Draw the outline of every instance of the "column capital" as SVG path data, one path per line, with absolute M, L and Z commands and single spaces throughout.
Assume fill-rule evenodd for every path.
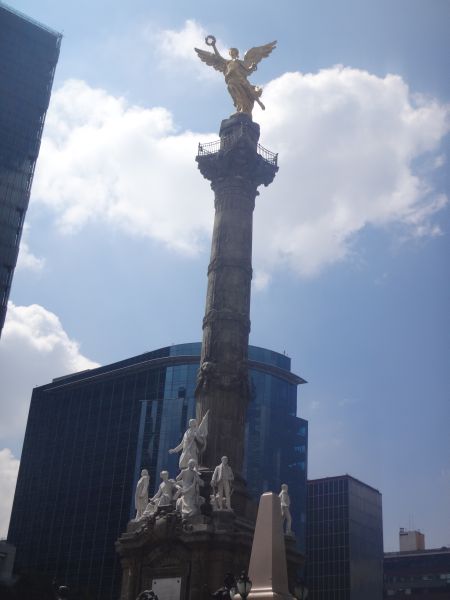
M 277 162 L 277 155 L 265 149 L 258 143 L 259 135 L 259 125 L 253 122 L 249 116 L 244 114 L 236 114 L 231 117 L 222 121 L 220 132 L 220 139 L 214 142 L 199 145 L 196 161 L 203 176 L 215 185 L 217 181 L 233 176 L 241 177 L 249 184 L 257 187 L 262 184 L 266 186 L 272 182 L 278 169 Z

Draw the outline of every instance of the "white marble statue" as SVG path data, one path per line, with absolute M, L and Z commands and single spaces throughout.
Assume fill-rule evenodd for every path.
M 135 519 L 137 520 L 141 518 L 147 506 L 149 500 L 148 498 L 149 476 L 148 471 L 144 468 L 141 472 L 141 476 L 137 483 L 135 494 L 135 501 L 136 515 Z
M 288 484 L 282 484 L 281 489 L 279 496 L 281 503 L 281 515 L 284 528 L 284 523 L 286 523 L 285 533 L 288 535 L 292 534 L 291 526 L 292 524 L 292 519 L 290 511 L 290 498 L 288 492 Z
M 197 464 L 195 460 L 191 458 L 188 462 L 187 468 L 182 469 L 182 470 L 176 479 L 179 485 L 179 489 L 175 497 L 177 501 L 176 507 L 181 513 L 183 517 L 189 517 L 194 516 L 200 513 L 200 506 L 204 503 L 204 499 L 200 496 L 200 487 L 205 485 L 196 469 Z
M 169 450 L 170 455 L 181 451 L 179 462 L 179 466 L 180 470 L 185 469 L 188 467 L 189 460 L 193 459 L 199 465 L 199 454 L 205 450 L 208 431 L 208 416 L 209 412 L 208 410 L 198 427 L 197 424 L 197 419 L 189 419 L 189 427 L 184 434 L 181 443 L 174 448 Z
M 226 510 L 231 510 L 231 501 L 232 483 L 234 479 L 234 475 L 232 470 L 228 463 L 228 457 L 224 456 L 221 459 L 221 465 L 216 466 L 211 480 L 211 484 L 216 500 L 217 506 L 220 511 L 223 507 L 223 501 L 225 497 L 225 506 Z
M 159 474 L 162 480 L 157 492 L 149 501 L 149 503 L 154 505 L 156 508 L 161 507 L 166 507 L 171 506 L 174 502 L 174 497 L 177 487 L 173 479 L 169 479 L 169 475 L 168 471 L 163 471 Z

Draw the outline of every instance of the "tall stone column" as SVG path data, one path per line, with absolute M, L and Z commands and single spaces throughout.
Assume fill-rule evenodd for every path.
M 215 216 L 208 279 L 205 314 L 203 321 L 203 339 L 196 394 L 198 421 L 209 411 L 209 426 L 207 447 L 202 459 L 202 464 L 210 468 L 220 463 L 220 457 L 226 454 L 235 473 L 241 474 L 244 452 L 245 419 L 249 393 L 247 357 L 250 326 L 250 297 L 252 273 L 252 225 L 257 189 L 261 184 L 270 185 L 277 171 L 276 156 L 258 146 L 259 125 L 253 122 L 251 116 L 241 113 L 222 121 L 220 132 L 220 142 L 199 146 L 198 165 L 203 176 L 210 181 L 215 198 Z

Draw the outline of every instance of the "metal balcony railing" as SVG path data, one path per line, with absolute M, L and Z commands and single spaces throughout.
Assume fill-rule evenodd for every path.
M 198 156 L 214 155 L 220 151 L 225 151 L 231 149 L 238 141 L 242 137 L 243 129 L 236 135 L 225 136 L 218 140 L 211 142 L 198 144 Z M 258 143 L 257 146 L 257 153 L 267 162 L 272 165 L 277 166 L 278 154 L 270 151 Z
M 215 141 L 207 143 L 199 143 L 198 146 L 198 156 L 202 156 L 215 154 L 216 153 L 220 150 L 221 141 L 220 139 Z
M 278 153 L 274 153 L 265 148 L 260 144 L 258 142 L 257 148 L 258 154 L 265 160 L 269 163 L 277 167 Z

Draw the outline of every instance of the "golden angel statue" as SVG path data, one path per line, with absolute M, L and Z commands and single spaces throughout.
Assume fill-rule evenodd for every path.
M 205 43 L 213 48 L 214 53 L 195 48 L 196 53 L 203 62 L 224 74 L 226 84 L 237 112 L 241 112 L 251 115 L 255 100 L 264 111 L 265 105 L 259 100 L 262 93 L 262 88 L 253 85 L 248 81 L 247 77 L 257 70 L 257 64 L 264 58 L 268 56 L 276 46 L 276 41 L 267 44 L 262 46 L 252 48 L 246 52 L 243 61 L 239 57 L 239 52 L 237 48 L 229 48 L 230 59 L 226 59 L 222 57 L 216 47 L 216 38 L 209 34 L 205 39 Z

